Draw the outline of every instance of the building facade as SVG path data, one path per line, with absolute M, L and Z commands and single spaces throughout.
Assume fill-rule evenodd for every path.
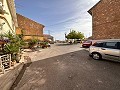
M 43 41 L 44 40 L 43 35 L 43 31 L 44 25 L 38 23 L 34 21 L 19 14 L 17 14 L 18 26 L 16 33 L 17 34 L 23 34 L 23 39 L 26 40 L 33 39 L 37 39 Z
M 18 26 L 17 22 L 16 11 L 15 7 L 14 0 L 0 0 L 0 34 L 2 34 L 6 33 L 10 31 L 11 33 L 15 34 L 16 27 Z
M 54 41 L 54 37 L 50 35 L 46 34 L 44 34 L 44 40 L 52 42 L 50 41 Z
M 92 26 L 93 24 L 92 29 L 93 29 L 92 32 L 92 38 L 95 39 L 120 39 L 120 0 L 100 0 L 99 2 L 88 11 L 92 16 Z

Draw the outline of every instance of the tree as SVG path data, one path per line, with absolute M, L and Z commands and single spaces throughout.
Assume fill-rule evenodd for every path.
M 77 32 L 77 39 L 84 39 L 84 34 L 80 33 L 82 32 Z
M 84 39 L 84 34 L 82 34 L 82 33 L 78 31 L 78 32 L 74 30 L 72 30 L 67 36 L 66 34 L 66 38 L 69 39 Z

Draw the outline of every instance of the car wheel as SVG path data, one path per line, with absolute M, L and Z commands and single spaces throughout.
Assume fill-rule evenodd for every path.
M 100 54 L 98 53 L 93 53 L 92 56 L 93 59 L 98 60 L 102 58 Z

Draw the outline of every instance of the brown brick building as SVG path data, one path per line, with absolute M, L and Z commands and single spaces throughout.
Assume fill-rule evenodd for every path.
M 23 32 L 24 40 L 33 39 L 38 39 L 42 41 L 43 39 L 43 31 L 44 25 L 38 23 L 34 21 L 23 16 L 19 14 L 17 14 L 18 26 L 19 27 L 16 31 L 16 34 L 22 34 Z
M 93 27 L 92 38 L 95 39 L 120 39 L 120 0 L 100 0 L 99 2 L 88 11 L 92 16 Z

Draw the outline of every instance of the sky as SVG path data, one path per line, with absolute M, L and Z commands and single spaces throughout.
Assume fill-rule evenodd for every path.
M 18 13 L 35 21 L 39 23 L 44 25 L 45 26 L 44 30 L 44 34 L 49 34 L 53 36 L 55 40 L 64 40 L 65 38 L 65 33 L 69 34 L 70 30 L 75 30 L 83 33 L 85 37 L 88 37 L 92 35 L 92 17 L 87 11 L 96 4 L 99 0 L 15 0 L 16 9 L 17 13 Z

